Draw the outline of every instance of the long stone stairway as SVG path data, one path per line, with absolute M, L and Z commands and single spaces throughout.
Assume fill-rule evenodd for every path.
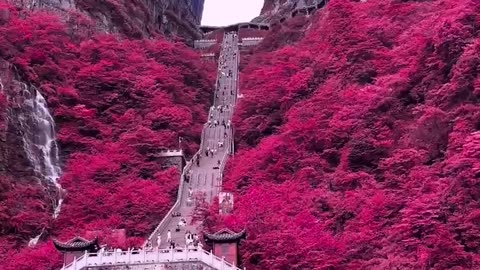
M 225 35 L 219 60 L 219 65 L 214 103 L 210 110 L 208 122 L 204 126 L 201 145 L 200 149 L 185 168 L 182 177 L 184 181 L 181 185 L 176 205 L 172 209 L 171 213 L 161 222 L 157 229 L 149 238 L 154 247 L 157 247 L 157 241 L 159 234 L 161 237 L 160 248 L 167 248 L 169 244 L 167 240 L 169 231 L 176 245 L 182 247 L 186 245 L 185 233 L 188 231 L 192 233 L 197 233 L 198 221 L 193 220 L 195 207 L 204 199 L 209 204 L 221 189 L 223 168 L 232 149 L 233 139 L 233 132 L 230 124 L 237 95 L 237 83 L 239 56 L 238 49 L 238 36 L 232 32 Z M 177 231 L 177 226 L 182 219 L 187 220 L 187 226 L 181 226 L 180 231 Z
M 133 266 L 145 266 L 141 269 L 164 269 L 165 264 L 190 264 L 177 269 L 187 269 L 194 264 L 199 266 L 194 269 L 211 269 L 234 270 L 240 269 L 208 252 L 204 251 L 201 247 L 187 246 L 185 235 L 187 231 L 193 234 L 200 234 L 199 230 L 202 220 L 195 217 L 196 211 L 203 203 L 211 204 L 221 190 L 223 171 L 228 158 L 233 151 L 233 134 L 231 121 L 238 94 L 238 71 L 239 61 L 238 36 L 236 32 L 225 33 L 219 60 L 217 80 L 214 101 L 214 105 L 210 108 L 208 122 L 204 125 L 200 149 L 188 163 L 183 170 L 176 202 L 148 239 L 152 247 L 137 251 L 120 251 L 116 252 L 87 254 L 79 258 L 69 265 L 63 267 L 62 270 L 93 269 L 97 268 L 120 269 L 134 269 Z M 186 220 L 186 225 L 178 225 L 182 219 Z M 171 248 L 171 244 L 167 240 L 175 242 L 175 248 Z M 170 233 L 171 239 L 167 239 Z

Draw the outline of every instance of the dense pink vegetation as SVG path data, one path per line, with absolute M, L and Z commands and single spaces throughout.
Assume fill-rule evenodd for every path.
M 42 244 L 36 249 L 17 250 L 25 245 L 29 238 L 38 234 L 44 228 L 54 236 L 64 239 L 93 230 L 126 229 L 129 243 L 140 243 L 166 213 L 176 194 L 179 176 L 174 168 L 162 171 L 161 162 L 157 155 L 162 148 L 177 148 L 178 136 L 185 137 L 183 147 L 190 153 L 196 150 L 211 94 L 211 78 L 207 77 L 214 68 L 201 64 L 199 56 L 182 44 L 169 43 L 161 38 L 139 41 L 127 40 L 111 35 L 89 33 L 90 21 L 83 18 L 64 24 L 55 15 L 39 12 L 18 14 L 13 8 L 0 3 L 0 57 L 16 66 L 24 80 L 36 85 L 47 98 L 50 109 L 55 117 L 64 168 L 61 184 L 65 190 L 65 200 L 60 217 L 53 222 L 41 186 L 14 177 L 0 176 L 0 268 L 8 270 L 51 269 L 60 262 L 59 257 L 50 244 Z M 2 105 L 0 129 L 5 118 Z M 0 95 L 0 106 L 5 103 L 4 95 Z M 42 258 L 40 264 L 36 258 Z
M 325 11 L 317 13 L 304 38 L 293 44 L 267 38 L 261 50 L 245 64 L 241 79 L 245 98 L 241 100 L 235 116 L 236 138 L 240 151 L 229 165 L 225 188 L 236 193 L 234 215 L 223 220 L 217 216 L 210 217 L 210 226 L 218 228 L 225 225 L 238 230 L 246 227 L 249 237 L 241 248 L 245 267 L 252 269 L 480 269 L 480 192 L 478 183 L 480 175 L 480 74 L 479 5 L 477 1 L 461 0 L 429 1 L 397 1 L 369 0 L 365 2 L 332 0 Z M 277 36 L 290 29 L 280 29 L 271 34 Z M 270 47 L 279 48 L 268 53 Z
M 326 10 L 316 13 L 310 26 L 308 19 L 297 17 L 273 30 L 254 54 L 244 54 L 241 91 L 245 94 L 234 117 L 239 152 L 228 166 L 225 188 L 236 193 L 234 215 L 224 218 L 212 214 L 207 218 L 209 230 L 226 226 L 239 230 L 246 227 L 249 236 L 241 248 L 244 266 L 252 269 L 480 269 L 480 192 L 478 183 L 480 176 L 480 76 L 479 4 L 472 0 L 420 1 L 370 0 L 366 2 L 331 0 Z M 0 268 L 9 270 L 48 269 L 58 266 L 60 257 L 47 242 L 34 249 L 21 249 L 27 240 L 45 227 L 55 236 L 65 238 L 88 230 L 126 228 L 130 243 L 138 243 L 164 214 L 174 194 L 179 175 L 173 169 L 162 171 L 154 153 L 164 147 L 174 147 L 179 134 L 187 139 L 186 148 L 192 151 L 196 148 L 210 93 L 204 68 L 186 47 L 161 40 L 131 41 L 108 35 L 95 35 L 86 30 L 91 23 L 79 16 L 76 31 L 68 28 L 54 16 L 42 13 L 20 15 L 0 5 L 0 57 L 16 65 L 25 79 L 36 85 L 46 96 L 57 121 L 65 171 L 61 181 L 67 193 L 62 215 L 54 223 L 45 207 L 45 196 L 40 187 L 10 176 L 0 176 L 0 255 Z M 5 98 L 0 94 L 0 132 L 3 128 Z

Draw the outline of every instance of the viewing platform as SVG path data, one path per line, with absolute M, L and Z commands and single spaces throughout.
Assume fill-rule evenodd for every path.
M 218 43 L 216 39 L 202 39 L 200 40 L 195 40 L 194 43 L 194 48 L 197 49 L 206 49 L 211 47 Z
M 263 37 L 246 37 L 241 39 L 241 43 L 239 45 L 244 47 L 255 46 L 259 44 L 263 39 Z

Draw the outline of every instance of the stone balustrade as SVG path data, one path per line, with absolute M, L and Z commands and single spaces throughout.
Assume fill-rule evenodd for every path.
M 242 38 L 241 43 L 240 45 L 245 47 L 246 46 L 254 46 L 260 43 L 263 39 L 263 37 L 244 37 L 246 38 Z
M 184 155 L 183 150 L 177 150 L 173 149 L 175 150 L 161 150 L 158 154 L 159 156 L 164 157 L 180 157 Z
M 210 47 L 216 44 L 217 42 L 217 40 L 213 39 L 203 39 L 201 40 L 195 40 L 194 43 L 194 48 L 197 49 L 205 49 Z
M 200 263 L 206 266 L 214 269 L 231 270 L 242 270 L 234 265 L 229 263 L 222 258 L 217 257 L 210 252 L 208 252 L 200 248 L 176 248 L 172 249 L 137 250 L 90 253 L 86 253 L 81 257 L 75 260 L 71 264 L 63 266 L 62 270 L 100 269 L 116 269 L 121 266 L 128 265 L 129 267 L 142 266 L 154 266 L 178 263 Z

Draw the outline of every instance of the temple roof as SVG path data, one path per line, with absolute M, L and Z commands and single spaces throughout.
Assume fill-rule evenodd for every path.
M 246 234 L 245 229 L 240 232 L 236 233 L 228 229 L 223 229 L 213 234 L 204 234 L 206 240 L 208 240 L 214 242 L 233 242 L 238 241 L 245 238 Z
M 94 250 L 98 249 L 98 238 L 96 237 L 95 239 L 91 240 L 87 240 L 81 237 L 78 237 L 78 236 L 66 242 L 61 242 L 56 239 L 53 239 L 54 245 L 57 249 L 57 250 L 64 251 L 77 251 Z

